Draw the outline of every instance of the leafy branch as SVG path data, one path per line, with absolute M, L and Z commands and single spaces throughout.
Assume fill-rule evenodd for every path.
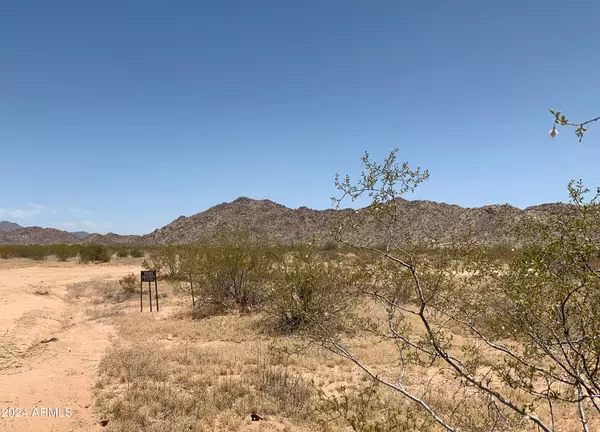
M 581 142 L 584 134 L 588 131 L 587 125 L 594 122 L 600 120 L 600 116 L 586 121 L 581 123 L 572 123 L 559 111 L 550 110 L 550 112 L 554 117 L 554 121 L 553 126 L 549 134 L 553 138 L 558 135 L 557 126 L 569 126 L 575 128 L 575 135 L 579 138 L 579 142 Z

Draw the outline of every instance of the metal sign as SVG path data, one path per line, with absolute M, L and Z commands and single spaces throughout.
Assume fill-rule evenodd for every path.
M 141 271 L 141 281 L 144 282 L 155 282 L 156 280 L 156 271 L 152 270 L 153 271 Z
M 149 304 L 150 312 L 152 312 L 152 292 L 151 283 L 154 282 L 155 288 L 155 293 L 156 311 L 159 312 L 158 293 L 157 282 L 156 271 L 153 270 L 149 271 L 141 271 L 140 294 L 140 312 L 143 312 L 143 283 L 146 282 L 148 283 L 149 295 Z

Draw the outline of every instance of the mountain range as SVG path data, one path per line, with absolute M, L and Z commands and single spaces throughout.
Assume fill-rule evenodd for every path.
M 8 238 L 12 237 L 19 238 L 31 236 L 35 237 L 39 235 L 41 237 L 52 237 L 54 233 L 55 236 L 57 232 L 70 234 L 80 240 L 84 239 L 90 235 L 89 233 L 84 231 L 70 232 L 62 231 L 50 228 L 30 227 L 24 227 L 16 223 L 7 221 L 0 221 L 0 239 L 3 233 L 8 233 L 22 230 L 24 231 L 11 235 L 7 235 Z
M 120 244 L 151 245 L 177 244 L 188 243 L 202 239 L 210 239 L 222 232 L 233 229 L 248 229 L 285 243 L 306 242 L 319 238 L 326 238 L 340 215 L 354 215 L 359 218 L 367 215 L 366 209 L 315 210 L 304 207 L 292 209 L 269 200 L 258 200 L 241 197 L 231 202 L 220 204 L 188 217 L 181 216 L 165 226 L 145 235 L 135 235 L 72 233 L 51 228 L 24 227 L 8 222 L 0 222 L 0 244 L 88 244 L 92 243 L 110 245 Z M 454 236 L 466 232 L 470 227 L 478 240 L 488 244 L 506 243 L 514 240 L 502 223 L 502 219 L 515 220 L 528 215 L 542 215 L 563 204 L 544 204 L 523 209 L 510 206 L 492 205 L 474 208 L 466 208 L 456 205 L 418 200 L 406 200 L 398 198 L 397 231 L 402 239 L 419 242 L 431 240 L 448 241 Z M 374 244 L 380 243 L 384 238 L 382 231 L 371 224 L 367 223 L 355 231 L 349 239 Z

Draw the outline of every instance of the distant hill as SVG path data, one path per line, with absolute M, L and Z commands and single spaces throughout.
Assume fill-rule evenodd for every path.
M 77 232 L 73 232 L 69 233 L 71 234 L 79 239 L 84 239 L 91 235 L 90 234 L 90 233 L 83 231 L 75 231 Z
M 79 242 L 79 239 L 73 235 L 67 232 L 51 228 L 31 227 L 27 227 L 12 231 L 0 233 L 0 245 L 13 244 L 19 244 L 23 245 L 32 244 L 74 244 Z
M 16 230 L 22 228 L 20 225 L 12 222 L 6 221 L 0 221 L 0 233 L 3 232 L 8 232 Z
M 89 244 L 118 245 L 133 245 L 142 243 L 140 236 L 134 235 L 122 235 L 111 233 L 103 235 L 99 234 L 90 234 L 89 236 L 82 240 L 82 243 Z
M 310 241 L 317 237 L 325 238 L 341 214 L 356 214 L 360 219 L 366 214 L 364 209 L 326 210 L 313 210 L 306 207 L 292 209 L 269 200 L 258 200 L 242 197 L 228 203 L 223 203 L 191 216 L 181 216 L 165 226 L 145 235 L 93 234 L 85 236 L 47 228 L 22 228 L 7 232 L 0 232 L 0 244 L 96 243 L 109 245 L 116 244 L 147 245 L 178 244 L 213 238 L 220 232 L 244 228 L 286 243 Z M 509 206 L 492 205 L 475 208 L 466 208 L 454 205 L 429 201 L 398 199 L 398 219 L 397 231 L 399 239 L 421 242 L 436 238 L 441 241 L 447 241 L 471 228 L 476 238 L 487 245 L 515 241 L 501 223 L 501 219 L 517 220 L 527 215 L 541 217 L 554 209 L 563 208 L 565 204 L 544 204 L 523 209 Z M 355 233 L 351 240 L 359 240 L 363 243 L 376 244 L 383 241 L 384 235 L 381 230 L 367 223 Z
M 315 236 L 326 237 L 340 215 L 357 212 L 359 217 L 365 214 L 364 209 L 356 210 L 313 210 L 306 207 L 292 209 L 269 200 L 255 200 L 243 197 L 229 203 L 224 203 L 189 217 L 182 216 L 171 223 L 149 234 L 140 237 L 143 244 L 169 244 L 190 242 L 203 238 L 211 238 L 221 231 L 240 228 L 250 228 L 255 232 L 264 234 L 286 243 L 311 241 Z M 465 208 L 455 205 L 425 201 L 398 199 L 398 225 L 397 230 L 401 239 L 419 242 L 437 238 L 441 241 L 448 241 L 455 235 L 466 232 L 471 226 L 480 241 L 490 244 L 511 241 L 510 236 L 500 224 L 500 212 L 512 219 L 525 215 L 528 211 L 509 206 L 494 205 L 477 208 Z M 372 224 L 365 224 L 350 240 L 371 244 L 378 244 L 384 240 L 384 234 Z

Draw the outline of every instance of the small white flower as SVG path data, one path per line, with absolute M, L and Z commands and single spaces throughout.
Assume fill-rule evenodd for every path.
M 558 131 L 554 126 L 553 128 L 549 133 L 550 137 L 553 139 L 558 135 Z
M 514 252 L 515 250 L 515 248 L 512 248 L 511 251 Z

